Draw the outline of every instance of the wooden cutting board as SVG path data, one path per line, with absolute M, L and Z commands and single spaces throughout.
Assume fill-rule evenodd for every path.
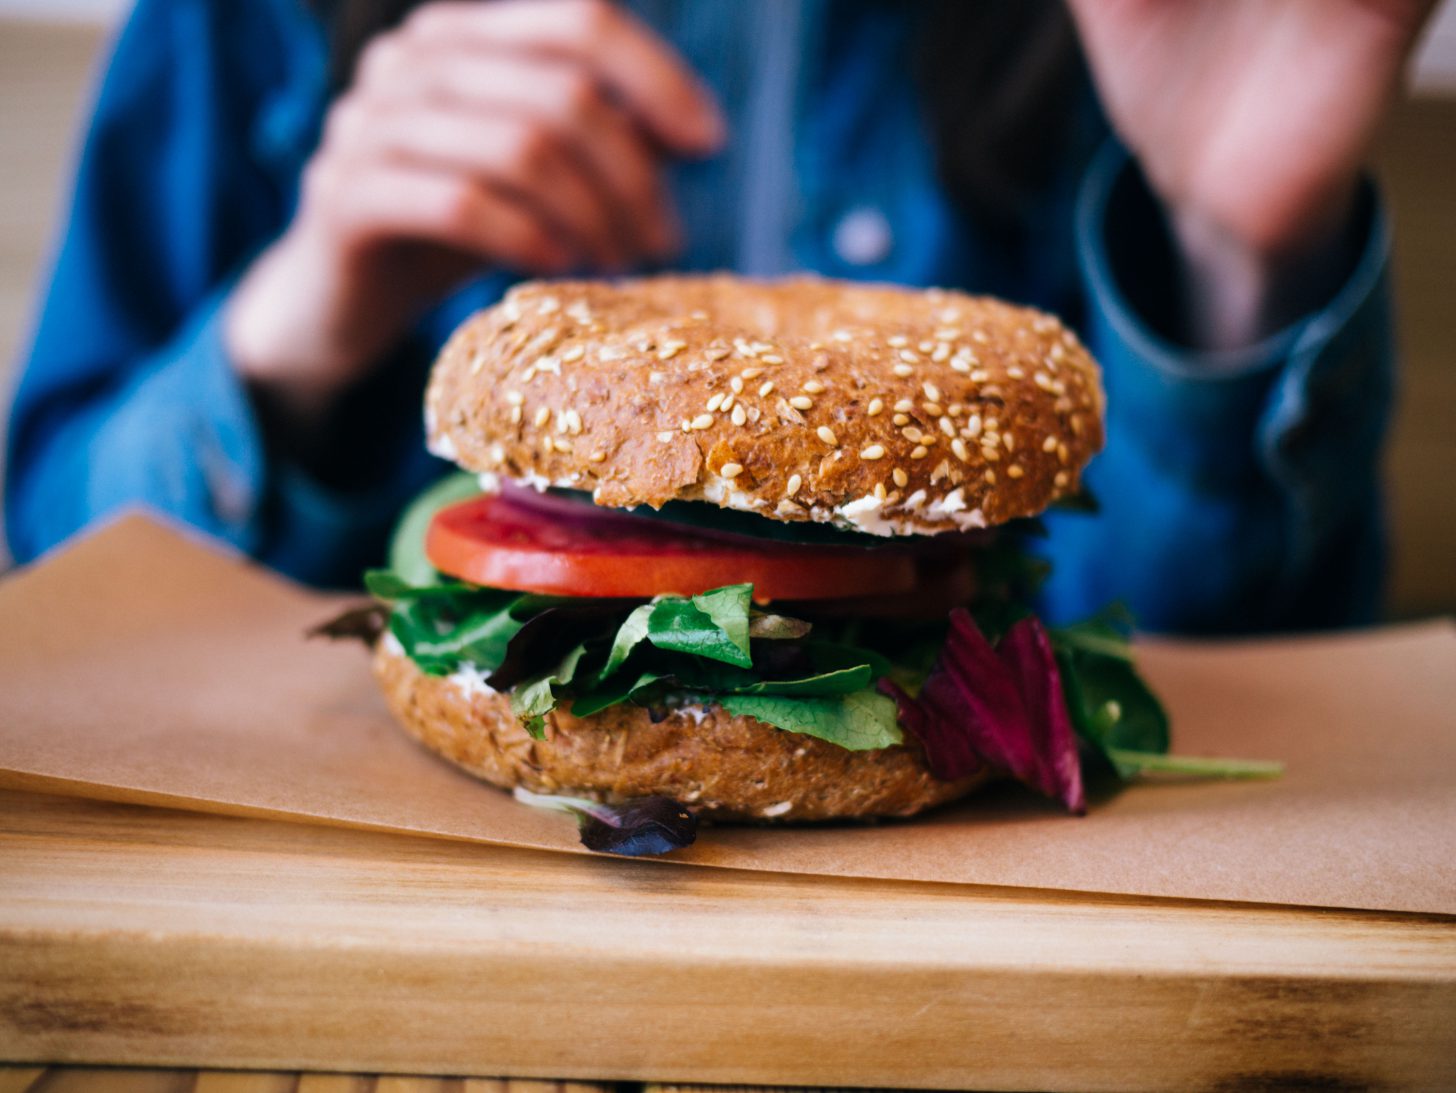
M 0 796 L 0 1059 L 31 1061 L 766 1084 L 941 1088 L 1171 1089 L 1456 1087 L 1456 919 L 751 873 L 565 855 L 3 792 Z

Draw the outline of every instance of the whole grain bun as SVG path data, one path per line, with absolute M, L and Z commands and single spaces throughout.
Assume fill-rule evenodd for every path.
M 425 404 L 431 449 L 473 471 L 591 492 L 601 505 L 625 507 L 679 500 L 708 501 L 785 521 L 831 522 L 879 534 L 929 533 L 992 525 L 1037 513 L 1077 489 L 1080 471 L 1103 444 L 1103 399 L 1097 366 L 1073 334 L 1052 316 L 985 297 L 808 279 L 763 283 L 713 276 L 523 284 L 460 328 L 439 355 Z
M 425 675 L 398 647 L 385 640 L 376 646 L 374 673 L 396 718 L 425 746 L 478 777 L 501 787 L 611 801 L 658 794 L 683 802 L 702 815 L 725 820 L 794 821 L 907 816 L 969 793 L 986 779 L 984 773 L 955 782 L 940 782 L 927 771 L 922 754 L 912 745 L 854 753 L 812 737 L 785 732 L 748 717 L 733 717 L 717 706 L 678 708 L 656 722 L 646 709 L 622 704 L 581 720 L 560 709 L 546 717 L 546 739 L 534 740 L 511 713 L 508 698 L 463 675 L 440 677 Z

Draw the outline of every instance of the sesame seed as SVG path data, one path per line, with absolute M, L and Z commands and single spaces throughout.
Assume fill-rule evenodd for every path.
M 1055 451 L 1057 447 L 1058 441 L 1057 436 L 1049 434 L 1044 440 L 1042 446 L 1042 451 L 1046 453 L 1050 453 Z
M 929 454 L 929 449 L 923 445 L 918 445 L 910 453 L 910 459 L 919 460 L 924 458 Z
M 837 444 L 837 438 L 835 433 L 826 425 L 821 425 L 816 429 L 817 436 L 825 443 L 831 446 Z
M 938 417 L 944 414 L 944 410 L 939 403 L 931 401 L 927 401 L 922 404 L 922 407 L 928 416 Z
M 559 310 L 560 306 L 560 302 L 556 297 L 550 296 L 543 297 L 538 307 L 538 312 L 543 315 L 551 314 Z
M 982 431 L 982 420 L 980 414 L 972 414 L 967 420 L 963 430 L 964 435 L 972 439 L 979 437 Z
M 939 418 L 938 423 L 942 433 L 948 437 L 954 437 L 956 432 L 954 423 L 948 416 L 943 416 Z
M 811 409 L 813 405 L 813 400 L 807 396 L 801 395 L 790 397 L 788 401 L 791 406 L 801 411 Z
M 706 405 L 707 411 L 714 412 L 718 410 L 724 396 L 721 392 L 710 397 Z
M 885 455 L 885 451 L 884 447 L 878 444 L 874 444 L 867 447 L 860 452 L 860 458 L 867 460 L 879 460 Z
M 908 377 L 913 374 L 913 368 L 907 364 L 898 364 L 893 369 L 894 374 L 899 377 L 904 378 Z
M 742 369 L 739 374 L 743 380 L 748 381 L 755 379 L 762 375 L 766 369 L 761 367 L 752 366 Z
M 544 427 L 549 421 L 551 417 L 551 410 L 543 406 L 538 409 L 533 419 L 534 425 L 538 428 Z
M 736 397 L 731 391 L 724 396 L 719 408 L 721 412 L 728 412 L 734 404 Z
M 923 389 L 926 399 L 932 402 L 938 403 L 941 399 L 941 393 L 938 387 L 934 384 L 926 381 L 923 385 Z
M 983 458 L 989 462 L 994 462 L 999 461 L 1000 457 L 999 451 L 994 447 L 987 445 L 982 447 L 981 452 Z
M 717 362 L 727 358 L 731 352 L 730 348 L 723 346 L 712 346 L 704 354 L 706 360 L 710 362 Z
M 902 434 L 905 438 L 913 443 L 919 443 L 923 440 L 924 434 L 917 426 L 907 424 L 902 430 Z
M 1022 477 L 1024 473 L 1022 467 L 1016 464 L 1010 464 L 1007 469 L 1008 478 L 1017 479 Z
M 892 471 L 892 477 L 897 487 L 903 488 L 908 485 L 908 475 L 901 467 L 895 467 Z
M 897 413 L 892 416 L 892 421 L 895 426 L 900 427 L 909 424 L 910 420 L 909 416 L 903 413 Z
M 989 342 L 989 337 L 983 330 L 974 330 L 970 336 L 972 340 L 980 344 L 985 344 Z
M 958 437 L 951 440 L 951 447 L 952 451 L 961 462 L 969 462 L 969 453 L 964 441 Z
M 662 431 L 657 434 L 657 440 L 661 443 L 669 443 L 673 438 L 675 434 L 671 430 L 667 431 Z
M 818 394 L 824 392 L 825 386 L 820 382 L 816 380 L 809 380 L 802 385 L 801 389 L 810 394 Z
M 957 328 L 949 328 L 936 329 L 934 336 L 937 340 L 944 341 L 953 341 L 960 336 L 961 331 Z
M 948 461 L 943 460 L 931 471 L 930 480 L 933 485 L 950 474 L 950 466 Z
M 582 359 L 585 353 L 585 346 L 578 344 L 568 349 L 560 355 L 560 360 L 564 363 L 573 363 Z
M 943 342 L 935 346 L 930 356 L 932 361 L 938 363 L 943 363 L 949 358 L 951 351 L 950 346 Z
M 1025 373 L 1023 369 L 1014 366 L 1007 369 L 1007 376 L 1012 379 L 1016 380 L 1020 380 L 1025 377 Z
M 797 493 L 801 487 L 802 481 L 801 476 L 796 473 L 791 475 L 787 481 L 785 488 L 785 496 L 791 497 Z
M 605 461 L 606 457 L 606 453 L 601 450 L 595 450 L 588 456 L 588 460 L 593 463 L 600 463 Z
M 919 363 L 920 359 L 918 354 L 911 350 L 907 349 L 899 349 L 898 356 L 901 361 L 910 364 L 914 364 Z
M 883 502 L 887 496 L 887 490 L 882 482 L 877 482 L 873 489 L 873 494 L 877 500 Z
M 867 407 L 867 415 L 872 417 L 877 416 L 884 410 L 884 401 L 880 398 L 876 397 L 871 400 Z
M 1033 381 L 1037 387 L 1045 391 L 1050 391 L 1052 387 L 1052 382 L 1051 377 L 1044 372 L 1038 371 L 1033 376 Z
M 923 340 L 916 346 L 921 353 L 929 353 L 935 348 L 934 343 L 928 340 Z
M 714 415 L 710 413 L 703 413 L 694 418 L 691 423 L 691 428 L 695 430 L 705 430 L 711 427 L 715 421 Z
M 997 480 L 995 472 L 992 468 L 987 468 L 983 476 L 986 483 L 994 485 Z
M 682 349 L 686 348 L 686 343 L 681 341 L 666 341 L 660 348 L 657 354 L 657 359 L 665 361 L 675 357 Z
M 764 363 L 774 365 L 783 364 L 785 360 L 781 356 L 766 354 L 759 357 Z
M 1010 430 L 1001 435 L 1001 442 L 1004 448 L 1009 452 L 1014 451 L 1014 437 Z
M 908 338 L 903 335 L 893 335 L 887 338 L 887 345 L 893 348 L 901 348 L 908 345 Z
M 1069 481 L 1069 477 L 1066 471 L 1058 471 L 1054 478 L 1054 485 L 1059 488 L 1065 487 Z
M 773 381 L 767 381 L 759 387 L 758 392 L 759 397 L 767 397 L 775 388 Z
M 950 360 L 950 366 L 954 371 L 964 374 L 970 372 L 970 364 L 968 361 L 958 358 Z
M 1058 458 L 1061 463 L 1066 464 L 1069 460 L 1069 451 L 1065 443 L 1058 442 L 1057 451 Z
M 511 407 L 509 417 L 512 424 L 519 424 L 523 418 L 522 408 L 519 404 Z
M 742 392 L 744 388 L 744 379 L 739 376 L 735 376 L 730 379 L 730 388 L 733 393 L 737 394 Z
M 732 479 L 737 477 L 745 470 L 741 464 L 734 462 L 729 462 L 722 465 L 719 472 L 721 476 L 726 479 Z
M 562 416 L 567 431 L 574 435 L 578 435 L 583 427 L 579 413 L 574 409 L 568 409 Z
M 986 383 L 990 378 L 990 372 L 978 369 L 970 372 L 968 377 L 972 383 Z
M 521 392 L 514 390 L 508 390 L 505 394 L 505 398 L 508 403 L 514 406 L 520 406 L 524 401 L 524 397 Z
M 572 446 L 570 442 L 563 438 L 557 437 L 554 441 L 554 445 L 557 452 L 564 454 L 569 454 L 572 450 Z
M 741 404 L 737 404 L 732 409 L 730 420 L 734 426 L 742 427 L 746 421 L 746 412 L 744 408 Z
M 842 343 L 847 343 L 852 341 L 852 334 L 846 330 L 840 329 L 834 331 L 831 335 L 832 340 Z

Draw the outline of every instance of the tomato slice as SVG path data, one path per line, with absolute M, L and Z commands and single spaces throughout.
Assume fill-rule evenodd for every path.
M 609 510 L 581 507 L 580 515 L 549 516 L 498 493 L 441 508 L 430 524 L 425 549 L 432 564 L 443 573 L 482 586 L 558 595 L 645 598 L 660 594 L 688 595 L 729 584 L 752 582 L 757 602 L 781 599 L 816 600 L 909 592 L 918 583 L 915 552 L 895 547 L 828 547 L 761 541 L 745 537 L 700 535 L 688 529 Z

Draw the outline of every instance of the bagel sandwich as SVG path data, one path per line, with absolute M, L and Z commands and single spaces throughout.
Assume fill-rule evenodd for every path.
M 460 327 L 438 354 L 424 409 L 430 450 L 461 468 L 417 500 L 398 524 L 387 569 L 367 575 L 377 601 L 373 669 L 395 718 L 427 748 L 476 776 L 531 800 L 580 802 L 583 814 L 664 798 L 681 814 L 760 823 L 906 817 L 967 794 L 992 778 L 1014 778 L 1077 813 L 1086 807 L 1081 763 L 1167 751 L 1163 710 L 1131 668 L 1121 627 L 1110 617 L 1049 631 L 1031 610 L 1044 568 L 1032 548 L 1048 507 L 1086 505 L 1081 472 L 1103 444 L 1103 395 L 1097 366 L 1078 338 L 1053 316 L 985 297 L 810 279 L 757 282 L 724 276 L 521 284 Z

